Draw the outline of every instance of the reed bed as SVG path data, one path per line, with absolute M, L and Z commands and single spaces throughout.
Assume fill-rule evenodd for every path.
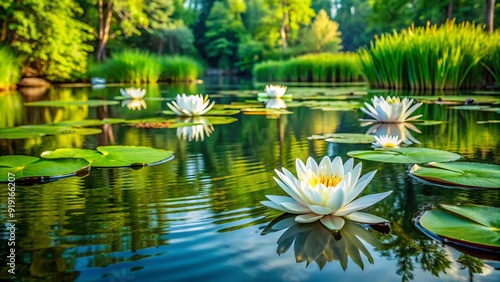
M 109 82 L 116 82 L 140 84 L 143 83 L 156 83 L 160 80 L 165 81 L 194 81 L 203 71 L 200 65 L 192 58 L 180 56 L 164 57 L 152 54 L 146 51 L 131 49 L 114 55 L 112 58 L 100 64 L 93 65 L 89 69 L 90 76 L 94 77 L 96 76 L 105 78 Z
M 360 61 L 359 57 L 353 53 L 339 53 L 337 54 L 325 53 L 319 54 L 309 54 L 283 61 L 265 61 L 255 65 L 253 71 L 254 78 L 258 81 L 265 82 L 354 82 L 363 80 Z
M 493 80 L 496 84 L 500 84 L 500 31 L 497 30 L 494 34 L 491 35 L 491 40 L 487 43 L 489 43 L 488 48 L 489 51 L 486 56 L 482 59 L 481 64 L 487 71 L 491 75 Z
M 457 24 L 453 21 L 447 21 L 444 25 L 438 26 L 428 24 L 424 27 L 416 27 L 412 26 L 399 32 L 395 32 L 391 34 L 384 34 L 372 41 L 370 47 L 359 51 L 363 71 L 371 87 L 395 89 L 436 90 L 467 88 L 475 88 L 483 86 L 485 80 L 486 68 L 490 62 L 481 63 L 483 59 L 489 57 L 492 50 L 492 35 L 486 33 L 481 25 L 477 25 L 466 22 Z
M 0 91 L 5 90 L 12 89 L 19 82 L 21 75 L 21 66 L 18 60 L 12 51 L 6 47 L 0 45 L 0 87 Z

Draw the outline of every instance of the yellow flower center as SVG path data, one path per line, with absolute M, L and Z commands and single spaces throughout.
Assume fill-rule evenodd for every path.
M 399 146 L 395 143 L 391 142 L 385 142 L 387 143 L 383 144 L 383 147 L 390 148 L 395 148 Z
M 312 172 L 311 171 L 307 177 L 307 180 L 310 186 L 313 187 L 320 183 L 326 186 L 327 187 L 333 187 L 337 186 L 337 184 L 341 182 L 343 178 L 336 175 L 317 175 Z

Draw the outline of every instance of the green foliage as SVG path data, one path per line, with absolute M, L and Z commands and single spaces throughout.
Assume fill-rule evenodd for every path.
M 89 73 L 90 76 L 97 76 L 106 78 L 110 82 L 123 82 L 139 84 L 144 83 L 155 83 L 160 79 L 168 81 L 192 81 L 197 79 L 203 72 L 202 67 L 192 58 L 181 56 L 163 57 L 135 49 L 129 49 L 115 55 L 110 59 L 102 63 L 91 66 Z
M 491 75 L 496 83 L 500 85 L 500 31 L 497 31 L 489 36 L 491 39 L 487 41 L 489 51 L 486 56 L 482 59 L 481 63 L 487 70 Z
M 338 23 L 329 19 L 329 17 L 325 11 L 321 10 L 318 14 L 313 23 L 309 27 L 305 28 L 302 36 L 301 37 L 301 45 L 303 49 L 307 53 L 333 52 L 334 53 L 338 52 L 342 48 L 341 43 L 340 33 L 338 30 Z
M 360 61 L 357 55 L 352 53 L 341 53 L 337 54 L 323 53 L 322 54 L 306 55 L 284 61 L 266 61 L 255 65 L 253 72 L 254 76 L 258 81 L 269 82 L 289 81 L 296 82 L 346 82 L 359 81 L 362 79 Z
M 217 61 L 217 66 L 220 68 L 230 68 L 236 60 L 237 56 L 238 43 L 241 35 L 244 31 L 244 27 L 239 13 L 235 12 L 227 2 L 215 2 L 210 11 L 206 24 L 207 30 L 205 34 L 205 38 L 208 43 L 205 48 L 208 57 Z
M 21 71 L 20 65 L 18 60 L 14 54 L 13 54 L 9 48 L 0 46 L 0 56 L 1 60 L 0 67 L 0 91 L 11 88 L 14 85 L 19 82 Z
M 12 37 L 11 46 L 28 59 L 24 64 L 35 70 L 38 75 L 44 76 L 51 80 L 72 80 L 77 78 L 86 71 L 87 54 L 94 49 L 85 42 L 93 39 L 92 30 L 90 26 L 75 19 L 75 15 L 81 13 L 81 9 L 74 0 L 33 1 L 23 0 L 16 3 L 11 3 L 7 9 L 8 13 L 5 17 L 9 23 L 8 28 Z
M 370 48 L 360 51 L 363 70 L 371 86 L 376 87 L 399 89 L 436 90 L 477 87 L 482 85 L 484 74 L 484 70 L 480 62 L 490 51 L 488 42 L 494 37 L 485 33 L 480 26 L 468 23 L 455 24 L 454 21 L 449 21 L 439 27 L 429 24 L 425 27 L 411 27 L 398 33 L 384 34 L 380 38 L 376 37 Z
M 189 57 L 183 56 L 167 56 L 161 58 L 161 63 L 162 71 L 161 80 L 170 81 L 194 81 L 203 75 L 203 67 L 195 60 Z

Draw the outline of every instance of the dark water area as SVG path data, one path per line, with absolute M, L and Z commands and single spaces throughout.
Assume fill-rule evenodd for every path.
M 474 204 L 500 207 L 500 191 L 442 187 L 422 182 L 408 175 L 411 164 L 392 164 L 364 160 L 362 175 L 377 169 L 377 173 L 362 195 L 393 190 L 393 194 L 365 211 L 390 220 L 390 232 L 386 234 L 354 226 L 347 233 L 334 236 L 316 223 L 296 227 L 286 217 L 276 225 L 284 229 L 270 231 L 265 226 L 282 214 L 259 204 L 268 195 L 284 195 L 274 178 L 275 170 L 284 167 L 295 173 L 295 158 L 305 159 L 310 156 L 318 161 L 324 156 L 348 158 L 348 151 L 370 149 L 370 144 L 343 144 L 307 139 L 314 134 L 384 132 L 406 134 L 419 142 L 410 146 L 445 150 L 460 154 L 467 161 L 500 164 L 500 123 L 477 123 L 478 121 L 499 120 L 499 112 L 450 109 L 443 105 L 425 104 L 416 112 L 424 115 L 422 119 L 447 121 L 442 124 L 406 126 L 375 127 L 359 122 L 365 115 L 359 110 L 334 111 L 301 105 L 288 107 L 292 114 L 272 115 L 235 114 L 236 122 L 216 125 L 189 141 L 189 135 L 199 131 L 177 128 L 146 129 L 120 124 L 100 126 L 103 132 L 97 135 L 70 134 L 13 140 L 0 139 L 0 156 L 16 154 L 38 156 L 45 151 L 60 148 L 94 148 L 104 145 L 146 146 L 173 151 L 175 158 L 167 163 L 139 168 L 93 168 L 87 177 L 71 177 L 54 182 L 16 187 L 16 275 L 8 274 L 6 263 L 2 263 L 0 277 L 19 281 L 333 281 L 500 281 L 500 262 L 438 243 L 419 231 L 411 220 L 425 206 L 440 204 Z M 158 112 L 168 110 L 166 98 L 172 98 L 179 93 L 205 93 L 219 104 L 235 102 L 255 102 L 257 93 L 264 87 L 243 84 L 237 87 L 205 84 L 147 86 L 147 109 L 129 110 L 125 104 L 100 107 L 76 106 L 54 107 L 28 107 L 22 103 L 40 100 L 60 100 L 73 101 L 105 98 L 110 100 L 120 95 L 118 86 L 95 89 L 88 87 L 57 87 L 40 96 L 29 96 L 16 92 L 0 94 L 0 127 L 107 118 L 139 119 L 160 116 Z M 9 230 L 1 229 L 0 257 L 7 262 Z M 2 212 L 7 209 L 7 185 L 1 182 L 0 205 Z M 349 253 L 336 252 L 338 244 L 349 246 Z M 314 86 L 315 91 L 331 91 L 331 85 Z M 365 93 L 359 99 L 367 102 L 375 94 Z M 302 86 L 289 86 L 289 92 L 302 91 Z M 1 212 L 0 222 L 7 222 L 7 213 Z M 356 86 L 360 92 L 366 92 L 366 87 Z

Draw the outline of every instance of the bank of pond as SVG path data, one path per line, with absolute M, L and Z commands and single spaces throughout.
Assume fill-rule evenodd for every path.
M 482 26 L 466 22 L 457 24 L 453 21 L 448 21 L 441 26 L 431 25 L 420 27 L 411 26 L 398 32 L 376 36 L 369 47 L 353 52 L 308 54 L 284 60 L 255 62 L 252 73 L 255 80 L 262 82 L 367 82 L 372 88 L 427 90 L 437 90 L 481 88 L 500 83 L 500 32 L 488 33 L 484 31 Z M 185 56 L 161 56 L 134 49 L 129 49 L 115 54 L 109 59 L 102 62 L 90 62 L 87 72 L 79 80 L 89 81 L 91 77 L 100 77 L 110 82 L 143 84 L 164 81 L 195 81 L 203 76 L 204 66 L 196 59 Z M 0 56 L 2 60 L 0 67 L 0 91 L 15 87 L 21 77 L 21 62 L 7 47 L 0 47 Z

